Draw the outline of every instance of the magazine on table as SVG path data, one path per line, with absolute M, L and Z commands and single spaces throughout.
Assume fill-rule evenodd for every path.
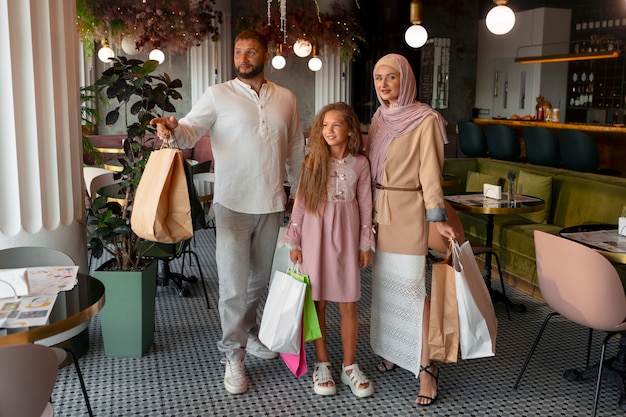
M 45 325 L 47 322 L 57 297 L 57 294 L 41 294 L 43 295 L 24 296 L 17 298 L 12 297 L 0 299 L 0 328 L 12 328 L 36 326 Z
M 71 290 L 77 283 L 78 266 L 47 266 L 43 267 L 0 269 L 0 328 L 12 328 L 37 326 L 46 324 L 59 292 Z

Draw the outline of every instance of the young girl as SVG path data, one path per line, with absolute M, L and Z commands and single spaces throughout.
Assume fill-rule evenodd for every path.
M 314 392 L 319 395 L 332 395 L 336 393 L 336 388 L 331 372 L 331 366 L 326 347 L 326 323 L 325 314 L 327 302 L 338 302 L 341 319 L 340 327 L 343 349 L 343 362 L 341 379 L 358 398 L 373 395 L 374 387 L 355 362 L 358 329 L 357 302 L 361 296 L 360 269 L 369 265 L 374 244 L 372 228 L 372 201 L 369 161 L 361 154 L 362 146 L 359 120 L 352 108 L 343 102 L 326 105 L 314 119 L 309 137 L 310 151 L 304 160 L 301 177 L 289 225 L 281 241 L 290 248 L 290 259 L 295 264 L 301 263 L 300 270 L 309 276 L 323 338 L 314 341 L 317 360 L 313 374 Z

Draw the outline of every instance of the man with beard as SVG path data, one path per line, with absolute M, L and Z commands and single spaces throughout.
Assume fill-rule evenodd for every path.
M 191 147 L 208 131 L 215 160 L 214 206 L 217 237 L 216 256 L 219 280 L 219 311 L 223 337 L 218 343 L 218 349 L 226 355 L 222 362 L 226 364 L 224 383 L 226 390 L 233 394 L 245 393 L 249 387 L 244 366 L 246 352 L 264 359 L 277 358 L 277 353 L 271 351 L 258 340 L 257 306 L 269 282 L 274 251 L 286 203 L 284 188 L 285 173 L 294 196 L 304 154 L 304 140 L 296 98 L 292 92 L 265 79 L 264 66 L 269 62 L 268 43 L 261 33 L 246 29 L 236 36 L 234 46 L 235 79 L 208 88 L 198 102 L 185 117 L 178 121 L 173 117 L 152 119 L 151 123 L 156 124 L 159 137 L 166 138 L 175 136 L 177 144 L 182 147 Z

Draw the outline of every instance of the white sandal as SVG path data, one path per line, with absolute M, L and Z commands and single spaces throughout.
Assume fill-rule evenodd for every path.
M 329 395 L 336 395 L 336 386 L 331 374 L 330 367 L 330 362 L 316 362 L 315 367 L 314 374 L 313 372 L 314 391 L 316 394 L 324 396 Z M 330 382 L 333 384 L 330 386 L 322 386 L 321 384 L 327 383 Z
M 342 366 L 342 370 L 341 379 L 344 384 L 349 386 L 353 394 L 360 398 L 367 397 L 373 395 L 374 391 L 373 385 L 369 380 L 360 370 L 357 364 L 355 362 L 353 365 L 347 366 Z M 365 388 L 360 388 L 360 385 L 370 384 Z M 348 376 L 347 371 L 352 371 Z

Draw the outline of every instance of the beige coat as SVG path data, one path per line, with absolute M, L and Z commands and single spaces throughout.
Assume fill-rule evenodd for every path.
M 377 190 L 374 217 L 376 223 L 388 216 L 389 224 L 378 224 L 376 251 L 414 255 L 427 255 L 428 231 L 426 220 L 426 210 L 444 207 L 443 191 L 441 187 L 442 171 L 444 155 L 444 142 L 435 116 L 429 116 L 415 130 L 395 139 L 389 147 L 384 165 L 383 187 L 415 189 L 421 185 L 421 191 L 390 190 Z

